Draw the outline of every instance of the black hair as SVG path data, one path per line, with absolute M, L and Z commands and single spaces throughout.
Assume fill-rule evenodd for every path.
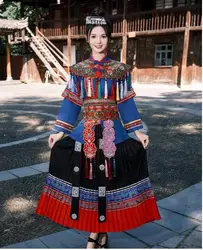
M 96 7 L 91 13 L 90 16 L 93 16 L 104 17 L 105 20 L 107 24 L 106 25 L 98 25 L 101 26 L 103 27 L 108 38 L 110 38 L 112 31 L 112 24 L 109 18 L 107 13 L 101 8 L 100 7 Z M 91 32 L 94 27 L 99 26 L 97 25 L 99 24 L 86 24 L 86 30 L 87 40 Z

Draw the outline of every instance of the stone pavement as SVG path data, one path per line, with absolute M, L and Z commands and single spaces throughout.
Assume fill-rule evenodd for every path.
M 160 221 L 156 221 L 145 224 L 140 227 L 127 231 L 116 233 L 109 233 L 109 248 L 134 248 L 132 249 L 140 248 L 202 248 L 202 199 L 202 183 L 200 182 L 182 191 L 171 196 L 158 201 L 159 210 L 162 218 Z M 86 241 L 88 236 L 87 232 L 70 229 L 63 231 L 48 235 L 35 239 L 22 242 L 4 247 L 5 248 L 85 248 Z

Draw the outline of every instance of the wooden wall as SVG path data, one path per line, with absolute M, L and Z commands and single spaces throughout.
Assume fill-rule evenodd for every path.
M 182 60 L 184 33 L 174 33 L 176 34 L 142 37 L 138 37 L 134 39 L 128 39 L 127 50 L 127 63 L 134 66 L 133 75 L 133 81 L 140 83 L 157 83 L 178 84 L 180 79 L 180 72 Z M 188 84 L 192 83 L 195 81 L 201 82 L 202 63 L 201 62 L 201 32 L 194 31 L 190 35 L 190 39 L 187 70 L 187 80 Z M 155 55 L 155 45 L 161 43 L 171 43 L 174 45 L 172 66 L 167 66 L 155 67 L 154 63 Z M 35 55 L 34 58 L 30 59 L 28 64 L 29 66 L 29 79 L 37 81 L 41 80 L 44 81 L 45 68 L 38 58 Z M 76 63 L 77 63 L 88 58 L 91 52 L 88 43 L 84 40 L 73 40 L 71 44 L 76 46 Z M 122 38 L 114 38 L 110 40 L 109 49 L 109 55 L 115 60 L 120 61 L 122 45 Z M 67 40 L 55 42 L 55 43 L 62 52 L 63 45 L 67 45 Z M 189 53 L 192 51 L 194 52 L 193 54 Z

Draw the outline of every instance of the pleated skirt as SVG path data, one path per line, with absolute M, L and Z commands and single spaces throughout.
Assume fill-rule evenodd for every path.
M 161 219 L 148 173 L 147 152 L 139 141 L 130 138 L 116 145 L 115 163 L 116 167 L 114 174 L 112 178 L 107 178 L 105 174 L 101 174 L 101 166 L 104 162 L 102 152 L 98 150 L 97 155 L 97 160 L 94 166 L 94 177 L 91 179 L 85 177 L 86 172 L 85 168 L 86 160 L 83 150 L 79 153 L 75 151 L 75 140 L 70 137 L 67 137 L 57 142 L 51 150 L 49 170 L 40 197 L 36 210 L 36 214 L 47 217 L 54 222 L 66 227 L 91 232 L 117 232 L 127 230 L 138 227 L 146 223 Z M 76 166 L 80 168 L 74 171 Z

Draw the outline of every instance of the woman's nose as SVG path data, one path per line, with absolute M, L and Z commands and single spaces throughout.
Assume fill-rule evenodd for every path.
M 101 38 L 99 37 L 97 37 L 97 41 L 96 39 L 97 43 L 101 44 L 99 43 L 101 43 Z

